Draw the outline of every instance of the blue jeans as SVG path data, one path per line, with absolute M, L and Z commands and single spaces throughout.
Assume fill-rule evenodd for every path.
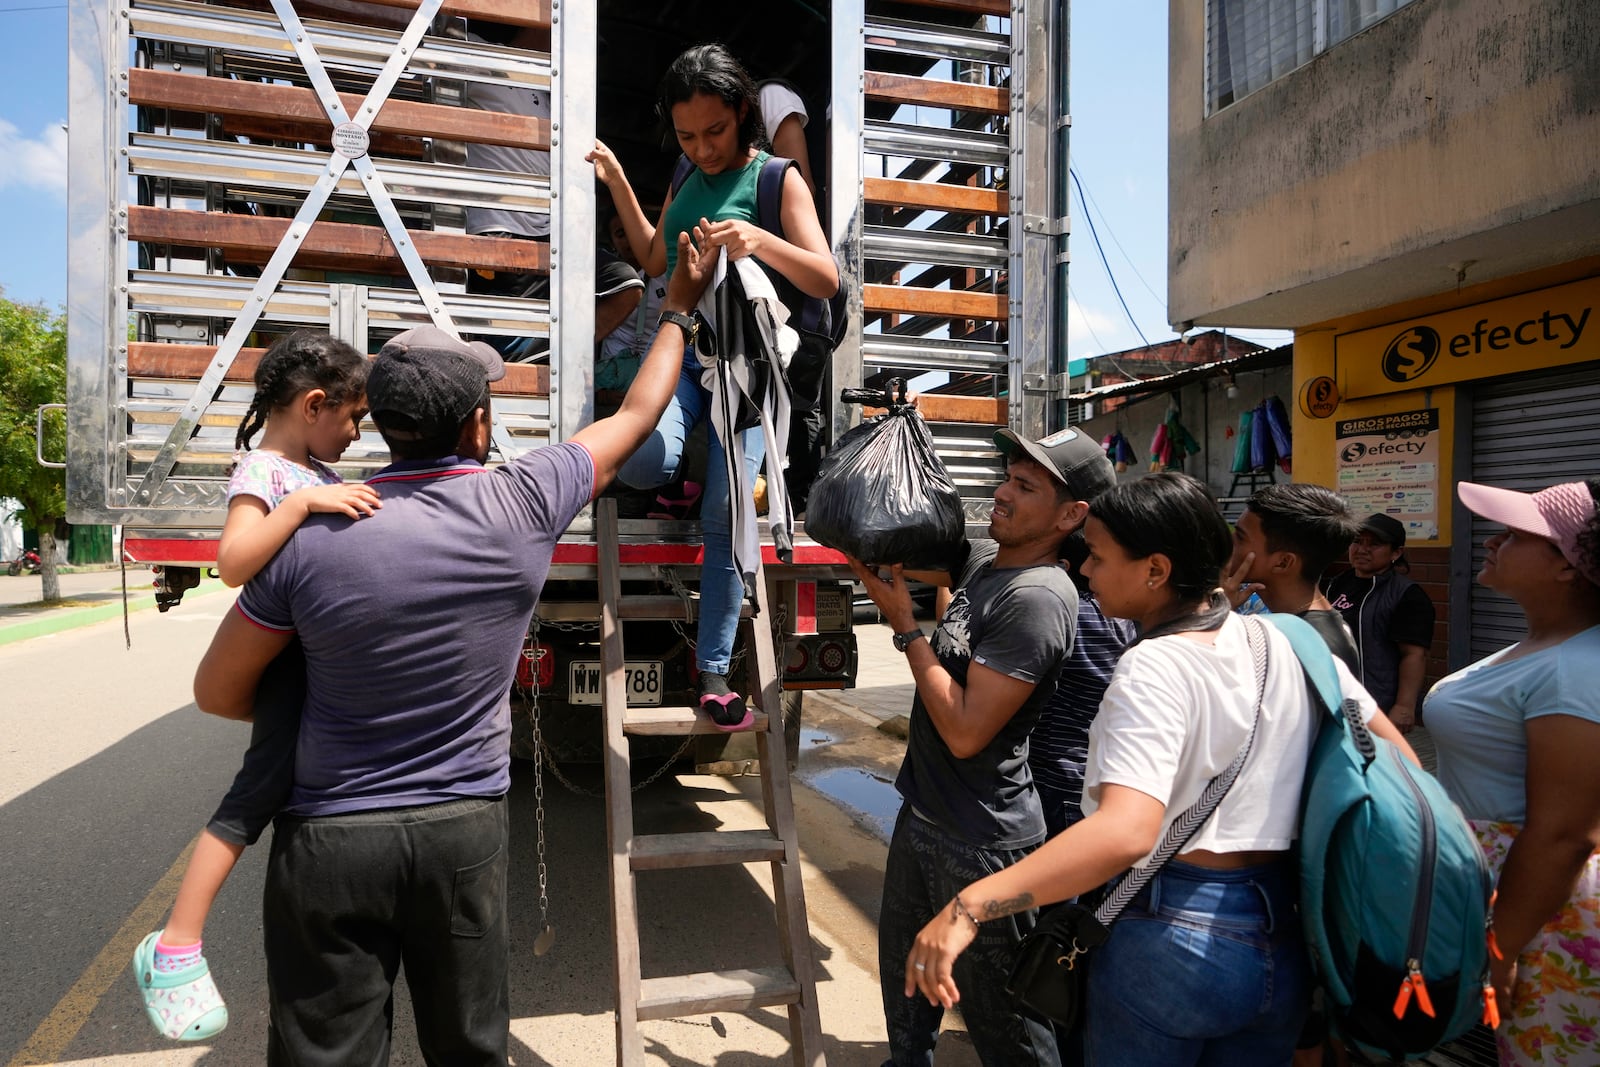
M 959 892 L 973 882 L 1018 862 L 1034 849 L 992 849 L 975 846 L 916 814 L 904 803 L 896 822 L 885 868 L 879 922 L 879 970 L 892 1067 L 931 1067 L 944 1010 L 920 995 L 904 996 L 905 963 L 916 934 Z M 974 942 L 954 963 L 953 976 L 961 996 L 961 1013 L 981 1062 L 988 1067 L 1056 1067 L 1060 1063 L 1054 1034 L 1048 1022 L 1023 1011 L 1005 987 L 1020 942 L 1035 926 L 1037 912 L 1032 910 L 981 924 Z
M 1232 870 L 1210 870 L 1171 860 L 1113 923 L 1109 939 L 1094 958 L 1090 975 L 1086 1029 L 1088 1063 L 1094 1067 L 1125 1067 L 1211 1065 L 1218 1067 L 1281 1067 L 1290 1063 L 1309 1006 L 1311 979 L 1296 904 L 1295 866 L 1288 858 L 1273 864 Z
M 708 426 L 709 454 L 700 514 L 704 541 L 696 654 L 697 669 L 724 675 L 728 674 L 745 584 L 733 565 L 728 483 L 723 446 L 713 427 Z M 710 411 L 710 393 L 700 385 L 698 365 L 693 373 L 684 366 L 673 397 L 653 433 L 623 465 L 618 476 L 623 483 L 635 489 L 655 488 L 671 481 L 678 472 L 687 436 Z M 764 437 L 759 426 L 741 433 L 747 485 L 753 487 L 764 457 Z

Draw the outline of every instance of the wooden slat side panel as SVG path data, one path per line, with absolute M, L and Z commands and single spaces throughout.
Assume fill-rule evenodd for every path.
M 1000 398 L 972 397 L 923 393 L 916 397 L 916 407 L 926 421 L 999 426 L 1005 426 L 1007 421 L 1006 401 Z M 864 409 L 863 416 L 882 413 L 882 409 Z
M 1004 190 L 979 188 L 944 183 L 869 177 L 863 180 L 864 198 L 867 203 L 900 207 L 913 207 L 991 215 L 1006 215 L 1009 211 L 1009 197 Z
M 892 312 L 962 318 L 1004 320 L 1009 316 L 1006 294 L 975 293 L 956 290 L 937 290 L 870 284 L 863 286 L 863 308 L 868 312 Z
M 417 0 L 302 0 L 295 6 L 302 19 L 316 18 L 356 25 L 401 29 L 407 25 L 410 15 L 418 7 Z M 552 13 L 550 0 L 443 0 L 440 13 L 444 15 L 482 18 L 489 21 L 510 25 L 549 28 Z M 226 0 L 220 3 L 213 2 L 218 6 L 254 11 L 271 10 L 269 0 Z
M 869 71 L 864 74 L 864 92 L 867 97 L 902 104 L 920 105 L 1004 115 L 1009 109 L 1009 92 L 1006 88 L 920 78 Z
M 298 142 L 315 146 L 331 153 L 330 126 L 317 129 L 305 124 L 239 115 L 220 116 L 221 132 L 227 137 L 242 137 L 254 142 Z M 369 144 L 369 153 L 378 158 L 421 160 L 427 158 L 427 143 L 423 138 L 373 131 Z M 198 115 L 192 128 L 204 129 L 203 117 Z M 191 112 L 174 112 L 171 114 L 196 114 Z
M 269 258 L 288 234 L 292 219 L 131 206 L 128 219 L 129 236 L 136 241 L 220 249 L 228 253 L 258 253 Z M 429 265 L 523 272 L 548 270 L 548 246 L 545 242 L 421 231 L 407 231 L 418 252 Z M 404 275 L 404 266 L 387 232 L 380 227 L 328 222 L 313 223 L 295 258 L 296 265 L 309 266 L 320 256 L 331 256 L 369 269 L 387 268 Z
M 977 16 L 1009 17 L 1011 13 L 1011 0 L 902 0 L 902 2 L 928 8 L 950 11 L 965 11 Z
M 129 71 L 129 96 L 134 104 L 224 115 L 233 115 L 305 123 L 312 127 L 305 140 L 325 139 L 331 125 L 312 89 L 142 69 Z M 550 148 L 550 125 L 547 119 L 434 104 L 388 100 L 370 127 L 380 132 L 541 149 Z M 347 111 L 352 113 L 364 102 L 360 96 L 340 94 Z
M 198 380 L 217 352 L 216 346 L 167 343 L 135 342 L 129 344 L 128 373 L 129 378 L 155 378 L 177 380 Z M 505 378 L 491 385 L 492 395 L 545 397 L 549 395 L 549 373 L 546 365 L 507 364 Z M 243 348 L 225 376 L 228 382 L 251 382 L 264 348 Z
M 551 25 L 552 7 L 550 0 L 444 0 L 441 11 L 445 15 L 484 19 L 491 22 L 532 27 L 547 28 Z M 403 9 L 416 9 L 416 0 L 367 0 L 368 3 Z

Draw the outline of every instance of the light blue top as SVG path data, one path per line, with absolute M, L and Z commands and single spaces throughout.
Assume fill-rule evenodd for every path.
M 1423 706 L 1424 720 L 1438 748 L 1438 779 L 1468 819 L 1524 823 L 1526 816 L 1526 720 L 1558 713 L 1600 723 L 1600 626 L 1594 626 L 1555 646 L 1507 661 L 1506 657 L 1516 646 L 1500 651 L 1444 678 L 1428 693 Z

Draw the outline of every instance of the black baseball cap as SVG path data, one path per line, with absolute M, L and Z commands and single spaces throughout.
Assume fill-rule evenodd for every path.
M 1378 513 L 1370 516 L 1361 524 L 1360 529 L 1382 542 L 1398 549 L 1403 549 L 1406 541 L 1406 530 L 1404 524 L 1386 514 Z
M 367 401 L 373 419 L 385 434 L 404 440 L 426 440 L 455 432 L 475 408 L 484 404 L 489 383 L 505 377 L 505 365 L 499 353 L 487 343 L 462 341 L 439 327 L 420 326 L 396 335 L 383 346 L 373 363 L 367 382 Z
M 1080 428 L 1070 427 L 1051 434 L 1037 441 L 1022 438 L 1010 430 L 998 430 L 993 437 L 994 442 L 1008 458 L 1019 454 L 1038 463 L 1062 482 L 1076 500 L 1091 502 L 1100 493 L 1117 485 L 1115 470 L 1101 446 Z

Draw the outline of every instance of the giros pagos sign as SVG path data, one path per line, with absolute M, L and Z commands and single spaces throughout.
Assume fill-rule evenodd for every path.
M 1337 335 L 1335 339 L 1336 380 L 1344 397 L 1360 397 L 1428 387 L 1600 359 L 1600 315 L 1592 314 L 1600 302 L 1600 279 L 1593 279 L 1515 296 L 1426 318 Z

